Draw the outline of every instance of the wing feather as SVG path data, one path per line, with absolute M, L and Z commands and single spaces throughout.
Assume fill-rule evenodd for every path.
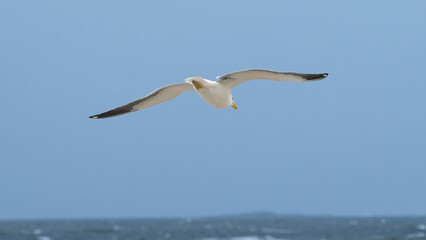
M 149 94 L 145 97 L 114 109 L 97 115 L 90 116 L 90 118 L 106 118 L 120 115 L 140 110 L 147 108 L 152 106 L 175 98 L 182 93 L 188 91 L 194 90 L 192 85 L 189 83 L 180 83 L 166 86 L 158 89 Z
M 293 81 L 300 82 L 320 80 L 326 78 L 328 75 L 328 73 L 314 74 L 308 74 L 289 72 L 277 72 L 268 70 L 256 69 L 251 69 L 249 70 L 245 70 L 231 73 L 221 76 L 217 77 L 218 81 L 219 82 L 230 88 L 232 88 L 238 85 L 247 81 L 259 79 L 278 81 Z

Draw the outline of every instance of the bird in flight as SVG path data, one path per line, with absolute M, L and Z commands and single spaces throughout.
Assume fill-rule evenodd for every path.
M 229 107 L 237 109 L 237 105 L 234 102 L 231 93 L 231 89 L 244 82 L 258 79 L 278 81 L 288 81 L 303 82 L 320 80 L 327 77 L 329 73 L 313 74 L 308 74 L 289 72 L 277 72 L 268 70 L 256 69 L 250 69 L 231 73 L 217 77 L 217 81 L 208 80 L 201 77 L 192 77 L 185 79 L 186 83 L 179 83 L 165 86 L 154 91 L 143 98 L 103 113 L 91 116 L 89 117 L 96 119 L 112 117 L 140 110 L 145 109 L 152 106 L 175 98 L 183 92 L 195 90 L 203 100 L 214 107 L 221 109 Z

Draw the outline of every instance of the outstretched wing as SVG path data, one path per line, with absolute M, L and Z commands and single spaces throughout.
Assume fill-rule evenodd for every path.
M 190 91 L 194 90 L 192 85 L 189 83 L 180 83 L 166 86 L 158 89 L 141 99 L 137 100 L 125 105 L 103 113 L 91 116 L 89 118 L 106 118 L 120 115 L 144 109 L 160 103 L 173 99 L 183 92 Z
M 277 72 L 268 70 L 256 69 L 252 69 L 246 70 L 230 73 L 222 76 L 217 77 L 218 81 L 219 82 L 229 88 L 232 88 L 240 84 L 250 80 L 262 79 L 266 80 L 281 81 L 294 81 L 299 82 L 319 80 L 326 78 L 328 75 L 328 73 L 314 74 L 307 74 L 288 72 Z

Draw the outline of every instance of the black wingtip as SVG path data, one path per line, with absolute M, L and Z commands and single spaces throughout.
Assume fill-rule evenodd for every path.
M 100 119 L 112 117 L 128 113 L 133 111 L 129 108 L 131 107 L 127 107 L 127 105 L 120 107 L 106 112 L 91 116 L 88 118 L 96 119 Z
M 328 73 L 323 73 L 319 74 L 299 74 L 299 76 L 301 76 L 306 81 L 314 81 L 323 79 L 327 77 L 328 75 Z

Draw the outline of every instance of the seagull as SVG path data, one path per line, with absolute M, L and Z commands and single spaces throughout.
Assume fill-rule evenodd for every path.
M 95 119 L 108 118 L 148 108 L 155 105 L 175 98 L 182 93 L 195 90 L 204 101 L 216 108 L 221 109 L 232 107 L 236 110 L 238 109 L 231 94 L 231 90 L 238 85 L 247 81 L 259 79 L 278 81 L 286 81 L 303 82 L 320 80 L 327 77 L 329 73 L 313 74 L 308 74 L 289 72 L 278 72 L 269 70 L 257 69 L 249 69 L 235 72 L 220 76 L 217 77 L 217 81 L 208 80 L 201 77 L 194 77 L 186 78 L 184 83 L 178 83 L 162 87 L 152 92 L 143 98 L 103 113 L 91 116 L 89 117 Z

